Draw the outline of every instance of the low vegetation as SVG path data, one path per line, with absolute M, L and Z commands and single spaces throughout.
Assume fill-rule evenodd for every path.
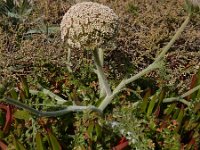
M 60 25 L 63 16 L 76 1 L 64 0 L 47 1 L 43 0 L 39 1 L 23 0 L 19 1 L 9 0 L 0 0 L 0 149 L 19 150 L 27 149 L 78 150 L 93 150 L 151 149 L 196 150 L 200 148 L 200 71 L 199 67 L 200 53 L 200 44 L 199 37 L 200 21 L 198 11 L 198 7 L 194 7 L 189 0 L 164 0 L 156 1 L 126 0 L 122 1 L 98 0 L 94 1 L 110 7 L 119 17 L 118 32 L 115 36 L 116 44 L 113 49 L 105 49 L 103 58 L 97 43 L 84 49 L 71 47 L 61 40 Z M 188 6 L 184 2 L 189 2 Z

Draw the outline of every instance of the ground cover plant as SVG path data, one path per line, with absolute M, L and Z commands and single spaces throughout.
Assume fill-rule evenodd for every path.
M 121 1 L 103 1 L 79 3 L 72 1 L 15 1 L 9 0 L 0 2 L 1 17 L 0 22 L 1 45 L 0 78 L 0 95 L 1 99 L 0 124 L 0 149 L 126 149 L 199 149 L 200 143 L 199 139 L 200 95 L 200 72 L 198 68 L 199 58 L 198 33 L 193 32 L 199 29 L 198 1 L 162 1 L 158 2 L 146 1 L 125 1 L 122 6 Z M 153 10 L 157 11 L 157 16 L 153 15 Z M 188 54 L 185 50 L 193 51 Z M 61 18 L 65 14 L 64 19 Z

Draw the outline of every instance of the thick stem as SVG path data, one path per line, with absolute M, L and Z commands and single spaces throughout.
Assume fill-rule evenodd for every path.
M 178 101 L 184 103 L 184 104 L 189 106 L 190 104 L 190 102 L 189 102 L 184 99 L 183 98 L 188 96 L 195 92 L 196 91 L 200 89 L 200 85 L 197 86 L 191 89 L 190 90 L 183 94 L 179 97 L 166 98 L 162 101 L 165 103 L 173 102 Z
M 104 50 L 101 48 L 99 48 L 98 51 L 99 58 L 101 66 L 103 67 L 104 63 Z
M 101 65 L 101 60 L 100 62 L 99 56 L 98 49 L 96 49 L 93 51 L 94 61 L 97 69 L 97 73 L 99 78 L 100 85 L 101 83 L 103 87 L 106 92 L 107 96 L 110 95 L 112 94 L 110 93 L 112 93 L 106 77 L 104 73 Z
M 71 50 L 72 49 L 68 48 L 67 59 L 67 65 L 68 63 L 67 68 L 70 73 L 72 72 L 71 65 Z
M 159 55 L 155 60 L 155 62 L 157 62 L 161 60 L 165 55 L 170 48 L 174 43 L 180 36 L 183 31 L 186 27 L 189 22 L 190 18 L 190 15 L 188 16 L 187 17 L 181 26 L 177 31 L 173 37 L 168 44 L 164 47 L 162 51 Z
M 54 117 L 59 116 L 72 112 L 78 112 L 86 110 L 89 110 L 102 114 L 101 110 L 97 108 L 94 106 L 67 106 L 65 109 L 56 111 L 39 111 L 18 101 L 10 98 L 6 98 L 6 100 L 2 100 L 10 104 L 14 105 L 19 108 L 25 109 L 31 113 L 36 115 L 40 117 L 42 116 L 49 117 Z
M 186 101 L 186 100 L 179 97 L 173 97 L 171 98 L 165 98 L 163 101 L 163 103 L 167 103 L 176 102 L 180 102 L 188 106 L 190 105 L 190 102 Z
M 167 45 L 163 48 L 161 53 L 158 56 L 153 63 L 148 66 L 148 67 L 137 74 L 133 76 L 128 79 L 122 80 L 119 85 L 115 88 L 113 92 L 110 96 L 106 96 L 104 100 L 102 102 L 99 107 L 99 109 L 103 111 L 107 106 L 109 104 L 110 104 L 115 95 L 119 93 L 126 85 L 132 82 L 146 74 L 153 70 L 156 70 L 154 69 L 159 68 L 160 64 L 159 63 L 161 59 L 162 59 L 169 49 L 179 37 L 189 22 L 190 18 L 190 16 L 188 16 L 185 20 L 181 26 L 177 31 L 173 37 Z
M 102 102 L 98 108 L 103 111 L 112 100 L 114 97 L 116 95 L 128 84 L 136 80 L 146 74 L 157 68 L 158 68 L 158 67 L 157 63 L 154 63 L 150 65 L 145 69 L 140 72 L 134 76 L 128 79 L 125 79 L 120 82 L 120 84 L 116 87 L 111 95 L 106 97 Z
M 101 80 L 100 81 L 100 77 L 99 73 L 97 73 L 99 81 L 100 96 L 100 98 L 102 98 L 106 96 L 106 92 L 103 86 L 103 84 Z M 100 48 L 98 50 L 98 54 L 101 66 L 102 67 L 103 67 L 104 61 L 104 50 Z

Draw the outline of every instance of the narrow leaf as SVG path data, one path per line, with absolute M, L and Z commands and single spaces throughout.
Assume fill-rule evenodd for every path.
M 143 102 L 141 104 L 141 108 L 142 112 L 146 112 L 146 110 L 148 103 L 151 92 L 150 88 L 146 93 L 143 99 Z
M 23 110 L 19 110 L 15 112 L 14 115 L 15 118 L 24 120 L 28 120 L 32 117 L 31 116 L 28 111 Z
M 102 137 L 102 129 L 99 124 L 96 124 L 95 127 L 96 134 L 98 139 Z
M 24 146 L 14 137 L 14 140 L 15 150 L 25 150 Z
M 48 134 L 50 141 L 50 143 L 48 143 L 52 146 L 52 150 L 61 150 L 61 146 L 55 136 L 49 131 Z
M 25 78 L 25 77 L 22 76 L 21 78 L 22 84 L 22 90 L 24 91 L 26 99 L 27 98 L 29 98 L 30 97 L 29 88 L 27 81 Z
M 150 116 L 152 114 L 154 107 L 156 104 L 157 99 L 157 95 L 154 95 L 152 98 L 148 107 L 147 114 L 147 116 Z
M 180 124 L 184 116 L 184 109 L 181 109 L 178 115 L 177 120 Z
M 93 133 L 94 127 L 94 123 L 90 124 L 87 131 L 90 138 L 93 139 Z
M 179 108 L 175 110 L 175 112 L 172 117 L 173 119 L 177 119 L 178 115 L 179 115 L 180 109 Z
M 166 108 L 164 113 L 167 115 L 170 115 L 174 110 L 176 106 L 176 104 L 174 103 L 172 104 L 167 108 Z
M 37 150 L 45 150 L 45 148 L 42 142 L 42 138 L 39 132 L 36 134 L 36 144 Z

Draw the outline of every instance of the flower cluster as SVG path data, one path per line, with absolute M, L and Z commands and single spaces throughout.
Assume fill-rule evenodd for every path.
M 98 48 L 103 48 L 108 46 L 112 42 L 116 35 L 118 27 L 118 17 L 114 12 L 113 10 L 108 7 L 101 4 L 96 3 L 92 2 L 83 2 L 75 5 L 70 8 L 64 16 L 61 22 L 61 37 L 64 42 L 65 40 L 69 47 L 74 48 L 79 48 L 90 49 L 92 50 Z

